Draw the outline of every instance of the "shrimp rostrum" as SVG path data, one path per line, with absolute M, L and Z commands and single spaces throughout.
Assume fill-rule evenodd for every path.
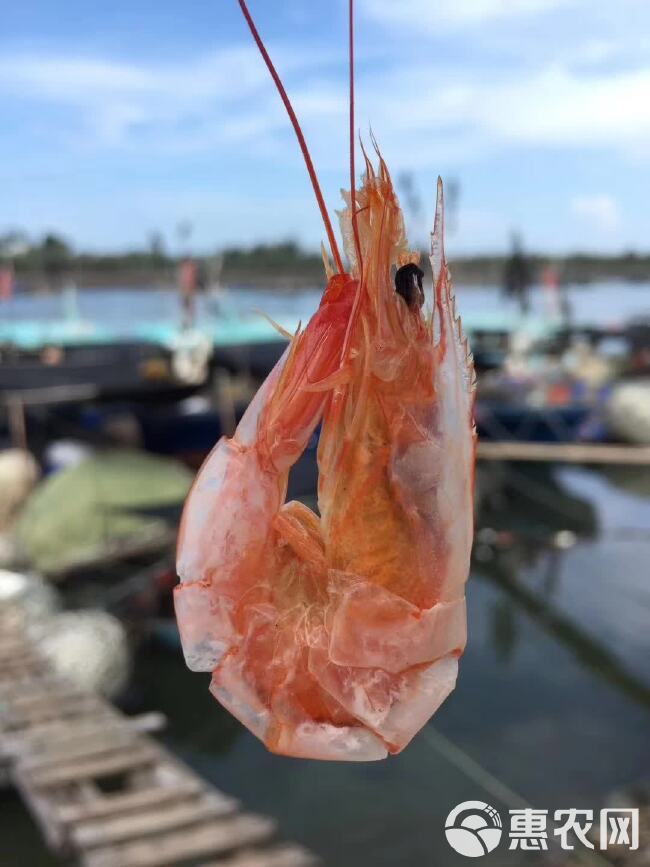
M 439 180 L 431 253 L 433 293 L 427 300 L 417 256 L 407 245 L 402 215 L 386 164 L 380 156 L 376 170 L 367 158 L 362 186 L 346 196 L 347 208 L 339 215 L 349 271 L 332 272 L 317 311 L 305 328 L 299 330 L 247 409 L 232 439 L 221 438 L 200 471 L 186 503 L 179 536 L 175 606 L 185 657 L 192 671 L 212 671 L 211 693 L 275 753 L 316 759 L 371 760 L 401 751 L 453 690 L 466 638 L 465 588 L 472 538 L 475 437 L 473 421 L 474 379 L 472 362 L 456 313 L 443 246 L 443 196 Z M 318 514 L 299 502 L 285 502 L 289 472 L 320 424 Z

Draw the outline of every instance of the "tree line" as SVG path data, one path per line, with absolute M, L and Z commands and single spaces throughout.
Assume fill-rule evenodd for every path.
M 48 234 L 36 242 L 29 242 L 21 233 L 10 233 L 0 237 L 0 264 L 12 264 L 19 283 L 22 277 L 28 287 L 40 280 L 53 285 L 72 279 L 80 285 L 173 283 L 181 256 L 169 253 L 154 235 L 148 248 L 116 253 L 76 252 L 65 239 L 55 234 Z M 207 282 L 222 282 L 229 285 L 242 284 L 291 288 L 308 284 L 319 285 L 323 282 L 323 262 L 320 254 L 305 250 L 292 240 L 280 243 L 228 248 L 218 253 L 194 257 L 207 275 Z M 527 255 L 530 272 L 536 280 L 551 263 L 563 282 L 585 283 L 597 280 L 620 279 L 635 281 L 650 281 L 650 255 L 631 252 L 611 256 L 577 252 L 561 257 L 532 253 Z M 450 262 L 456 284 L 501 284 L 509 255 L 455 256 Z

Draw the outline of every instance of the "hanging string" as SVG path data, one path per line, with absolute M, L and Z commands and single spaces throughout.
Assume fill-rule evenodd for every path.
M 349 0 L 348 8 L 349 28 L 349 142 L 350 164 L 350 197 L 351 219 L 359 273 L 359 278 L 361 279 L 363 266 L 358 228 L 356 201 L 355 143 L 355 104 L 354 81 L 354 0 Z
M 339 273 L 344 272 L 336 240 L 308 148 L 298 120 L 282 82 L 276 70 L 247 7 L 245 0 L 239 0 L 240 7 L 253 37 L 275 84 L 293 126 L 307 169 L 325 227 L 336 268 Z

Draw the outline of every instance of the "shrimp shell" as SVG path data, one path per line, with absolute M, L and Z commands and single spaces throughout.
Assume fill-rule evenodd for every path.
M 466 638 L 465 590 L 472 539 L 475 436 L 473 413 L 475 385 L 472 358 L 458 318 L 443 246 L 443 191 L 440 179 L 431 248 L 433 287 L 429 310 L 409 306 L 394 290 L 393 269 L 418 259 L 406 242 L 403 220 L 387 167 L 380 155 L 376 171 L 366 156 L 366 174 L 356 197 L 358 238 L 354 238 L 349 194 L 339 219 L 351 273 L 331 275 L 318 310 L 305 329 L 298 332 L 252 402 L 232 439 L 221 439 L 199 472 L 185 506 L 179 537 L 175 604 L 185 658 L 192 671 L 212 671 L 211 693 L 275 753 L 318 759 L 373 760 L 401 751 L 453 690 Z M 323 424 L 318 447 L 320 517 L 299 502 L 284 503 L 288 474 L 319 424 Z

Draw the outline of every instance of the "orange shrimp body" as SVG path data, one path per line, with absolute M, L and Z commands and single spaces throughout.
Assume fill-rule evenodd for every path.
M 473 365 L 457 319 L 443 248 L 442 186 L 440 182 L 432 243 L 433 297 L 423 309 L 415 280 L 409 298 L 396 292 L 393 272 L 417 260 L 407 246 L 401 213 L 385 163 L 380 157 L 377 172 L 367 159 L 363 185 L 356 193 L 356 227 L 350 205 L 341 215 L 341 228 L 352 273 L 331 275 L 316 315 L 294 339 L 251 403 L 233 438 L 220 440 L 199 473 L 186 504 L 179 537 L 175 605 L 185 656 L 191 670 L 212 671 L 211 692 L 275 753 L 319 759 L 376 760 L 402 750 L 453 689 L 466 635 L 464 590 L 471 546 L 475 436 L 472 418 L 474 391 Z M 284 503 L 288 474 L 320 422 L 322 426 L 318 452 L 320 517 L 299 502 Z

